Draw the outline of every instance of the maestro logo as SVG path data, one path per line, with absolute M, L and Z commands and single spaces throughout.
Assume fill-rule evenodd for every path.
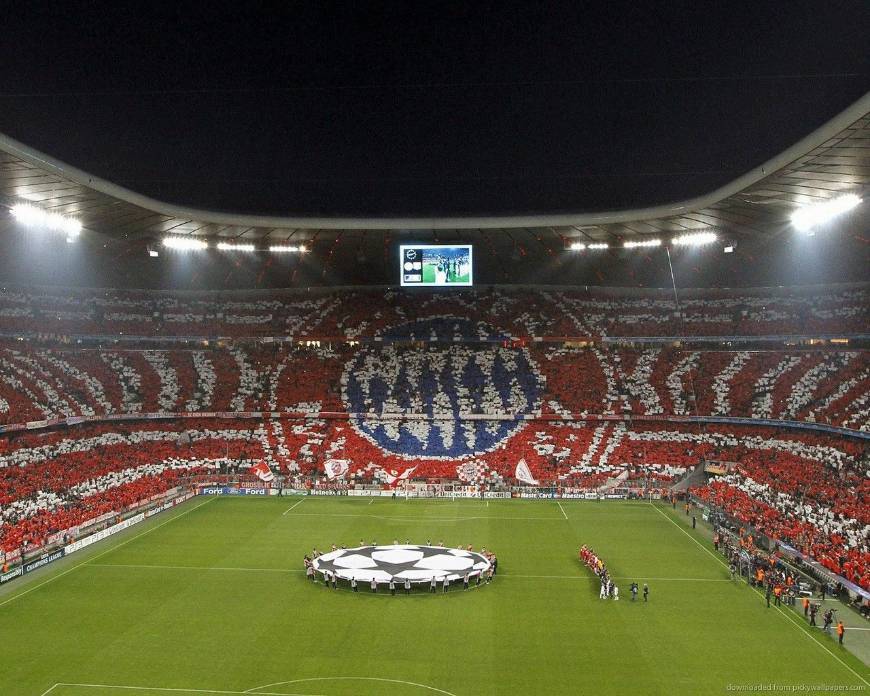
M 544 381 L 526 349 L 495 346 L 481 350 L 460 344 L 430 345 L 425 350 L 389 345 L 360 349 L 344 368 L 342 394 L 347 411 L 358 414 L 393 414 L 398 417 L 382 419 L 360 417 L 351 421 L 356 432 L 386 452 L 407 458 L 463 458 L 491 451 L 523 427 L 520 420 L 472 420 L 469 415 L 492 413 L 520 416 L 533 412 L 539 405 Z M 439 318 L 413 322 L 390 329 L 388 335 L 452 341 L 454 336 L 471 337 L 496 334 L 493 329 L 465 319 Z M 402 419 L 401 414 L 421 417 Z

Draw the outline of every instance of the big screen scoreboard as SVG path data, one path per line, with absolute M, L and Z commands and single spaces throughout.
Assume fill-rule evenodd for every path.
M 400 276 L 401 286 L 435 287 L 459 287 L 473 285 L 472 245 L 436 245 L 410 244 L 400 246 Z

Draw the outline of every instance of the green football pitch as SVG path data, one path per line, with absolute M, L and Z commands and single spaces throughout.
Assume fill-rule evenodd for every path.
M 867 666 L 818 631 L 811 633 L 792 612 L 765 607 L 761 596 L 741 582 L 733 582 L 702 536 L 695 536 L 669 508 L 631 502 L 457 501 L 278 497 L 265 499 L 198 498 L 5 587 L 0 599 L 0 693 L 4 696 L 166 696 L 170 694 L 288 694 L 412 696 L 506 694 L 722 694 L 776 684 L 806 693 L 867 690 Z M 301 560 L 313 547 L 356 546 L 361 538 L 387 545 L 392 540 L 485 546 L 499 554 L 499 568 L 494 583 L 464 592 L 398 594 L 338 591 L 305 580 Z M 620 601 L 598 599 L 598 583 L 577 560 L 577 549 L 584 541 L 605 558 L 622 591 Z M 629 602 L 629 582 L 650 583 L 650 603 Z

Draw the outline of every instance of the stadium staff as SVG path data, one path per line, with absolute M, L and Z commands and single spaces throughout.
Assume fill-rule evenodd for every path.
M 844 625 L 842 621 L 843 620 L 839 620 L 836 628 L 838 639 L 838 644 L 843 645 L 845 629 Z

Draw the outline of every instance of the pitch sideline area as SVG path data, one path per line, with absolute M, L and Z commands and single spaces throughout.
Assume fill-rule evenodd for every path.
M 51 570 L 0 600 L 0 694 L 65 696 L 188 693 L 343 696 L 347 694 L 411 695 L 415 694 L 630 693 L 673 694 L 719 693 L 747 683 L 802 685 L 802 693 L 829 693 L 831 687 L 866 691 L 868 668 L 833 642 L 775 614 L 744 583 L 733 583 L 699 536 L 683 528 L 678 515 L 647 503 L 530 501 L 422 501 L 307 498 L 287 515 L 288 499 L 196 499 L 147 529 L 98 545 L 93 555 L 76 564 Z M 304 579 L 301 557 L 313 547 L 406 541 L 485 546 L 499 554 L 498 574 L 488 592 L 415 593 L 408 596 L 334 590 Z M 623 591 L 621 601 L 598 600 L 596 582 L 575 557 L 580 543 L 588 543 L 604 554 Z M 626 587 L 633 580 L 651 584 L 650 604 L 630 602 Z

